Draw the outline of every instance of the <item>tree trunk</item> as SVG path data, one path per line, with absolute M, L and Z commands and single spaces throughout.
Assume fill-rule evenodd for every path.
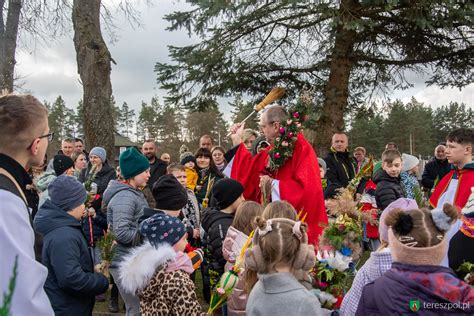
M 0 90 L 6 90 L 9 92 L 13 92 L 14 74 L 14 68 L 16 63 L 15 58 L 15 54 L 17 43 L 17 39 L 20 15 L 20 13 L 22 6 L 22 0 L 9 0 L 6 25 L 4 27 L 3 14 L 3 9 L 5 0 L 0 0 L 0 5 L 2 13 L 0 31 Z
M 74 43 L 76 51 L 78 70 L 83 86 L 84 132 L 85 139 L 87 146 L 91 147 L 100 146 L 106 149 L 109 163 L 115 165 L 114 154 L 114 126 L 110 101 L 112 90 L 110 78 L 112 57 L 102 37 L 100 26 L 100 16 L 101 0 L 74 0 L 72 16 L 74 32 Z
M 336 28 L 335 42 L 333 52 L 331 57 L 329 78 L 324 91 L 324 98 L 323 109 L 316 128 L 317 136 L 314 146 L 318 149 L 318 156 L 324 156 L 330 148 L 332 135 L 338 131 L 342 131 L 344 127 L 343 115 L 347 106 L 347 101 L 349 94 L 349 80 L 353 63 L 350 58 L 355 40 L 356 32 L 353 30 L 344 29 L 343 25 L 351 19 L 351 14 L 347 12 L 353 10 L 357 4 L 357 0 L 342 0 L 339 10 L 342 22 Z

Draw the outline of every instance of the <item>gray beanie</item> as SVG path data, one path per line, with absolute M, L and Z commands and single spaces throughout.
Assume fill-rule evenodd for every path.
M 415 167 L 419 164 L 419 159 L 416 157 L 415 156 L 403 153 L 401 159 L 402 157 L 402 164 L 403 162 L 402 171 L 404 172 L 408 171 Z
M 325 160 L 321 158 L 317 158 L 318 160 L 318 164 L 319 164 L 321 168 L 323 168 L 325 175 L 327 171 L 327 166 Z
M 102 160 L 102 163 L 106 163 L 105 162 L 107 158 L 106 150 L 104 148 L 100 147 L 95 147 L 90 151 L 89 156 L 94 155 L 98 157 Z
M 87 194 L 85 189 L 83 185 L 75 178 L 70 176 L 65 175 L 61 175 L 48 185 L 48 190 L 51 202 L 58 207 L 65 211 L 69 211 L 77 207 L 85 202 L 87 198 Z

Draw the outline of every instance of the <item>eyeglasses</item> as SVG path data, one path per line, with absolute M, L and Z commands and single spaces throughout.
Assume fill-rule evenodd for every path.
M 264 128 L 273 124 L 277 122 L 273 121 L 271 122 L 270 122 L 267 124 L 263 125 L 259 125 L 260 130 L 261 129 L 265 129 Z
M 40 136 L 34 139 L 30 145 L 28 146 L 27 150 L 31 149 L 32 146 L 35 140 L 38 139 L 47 138 L 48 142 L 52 142 L 54 138 L 54 132 L 50 132 L 52 133 L 49 133 L 45 135 Z

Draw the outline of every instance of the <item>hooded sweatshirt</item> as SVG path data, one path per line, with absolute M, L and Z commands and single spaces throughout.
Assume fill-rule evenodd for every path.
M 189 275 L 193 270 L 190 258 L 182 252 L 176 252 L 173 247 L 167 244 L 162 244 L 155 248 L 149 242 L 145 242 L 144 244 L 131 250 L 129 254 L 124 256 L 119 268 L 120 277 L 127 292 L 137 295 L 140 301 L 140 313 L 145 316 L 150 315 L 202 315 L 201 308 L 195 292 L 194 284 Z
M 112 262 L 111 267 L 115 268 L 122 258 L 131 248 L 140 244 L 141 238 L 139 231 L 139 218 L 143 213 L 143 209 L 148 206 L 145 198 L 142 192 L 123 182 L 115 180 L 112 180 L 104 193 L 103 202 L 107 209 L 107 221 L 110 225 L 111 230 L 114 234 L 117 244 L 114 251 L 114 256 Z
M 36 186 L 41 193 L 40 194 L 40 198 L 39 202 L 38 207 L 39 208 L 43 205 L 45 201 L 49 199 L 48 187 L 50 183 L 54 181 L 57 177 L 54 171 L 54 170 L 50 171 L 47 171 L 40 176 L 37 182 Z
M 439 266 L 427 265 L 411 265 L 394 262 L 391 269 L 375 281 L 365 286 L 358 307 L 356 315 L 397 315 L 410 313 L 410 308 L 416 308 L 410 305 L 414 303 L 413 301 L 419 301 L 417 315 L 441 315 L 444 307 L 444 315 L 456 313 L 461 314 L 470 314 L 474 313 L 474 288 L 459 280 L 451 269 Z M 430 309 L 428 303 L 442 303 L 438 309 Z M 453 303 L 451 309 L 447 309 L 449 303 Z M 464 309 L 460 308 L 462 303 L 466 304 Z M 469 307 L 467 303 L 471 303 Z
M 356 313 L 360 298 L 361 298 L 363 288 L 367 284 L 374 281 L 384 274 L 388 270 L 391 268 L 392 262 L 391 254 L 389 248 L 386 248 L 381 251 L 372 252 L 370 257 L 357 273 L 350 289 L 344 297 L 340 310 L 341 315 L 353 315 Z
M 81 225 L 79 221 L 55 205 L 48 199 L 39 210 L 34 221 L 35 228 L 44 235 L 44 241 L 42 253 L 42 262 L 48 269 L 48 276 L 44 287 L 56 315 L 91 315 L 95 300 L 95 296 L 106 292 L 108 288 L 108 280 L 104 275 L 94 272 L 92 259 L 90 255 L 86 240 L 81 229 Z

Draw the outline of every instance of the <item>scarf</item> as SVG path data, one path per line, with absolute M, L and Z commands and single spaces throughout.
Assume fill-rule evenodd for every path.
M 463 215 L 461 219 L 462 221 L 462 225 L 460 229 L 463 234 L 471 238 L 474 238 L 474 217 L 468 217 Z
M 185 272 L 190 274 L 194 272 L 194 269 L 190 257 L 183 252 L 181 251 L 180 251 L 176 253 L 176 256 L 174 260 L 167 263 L 166 270 L 166 272 L 171 272 L 179 270 L 181 270 Z

